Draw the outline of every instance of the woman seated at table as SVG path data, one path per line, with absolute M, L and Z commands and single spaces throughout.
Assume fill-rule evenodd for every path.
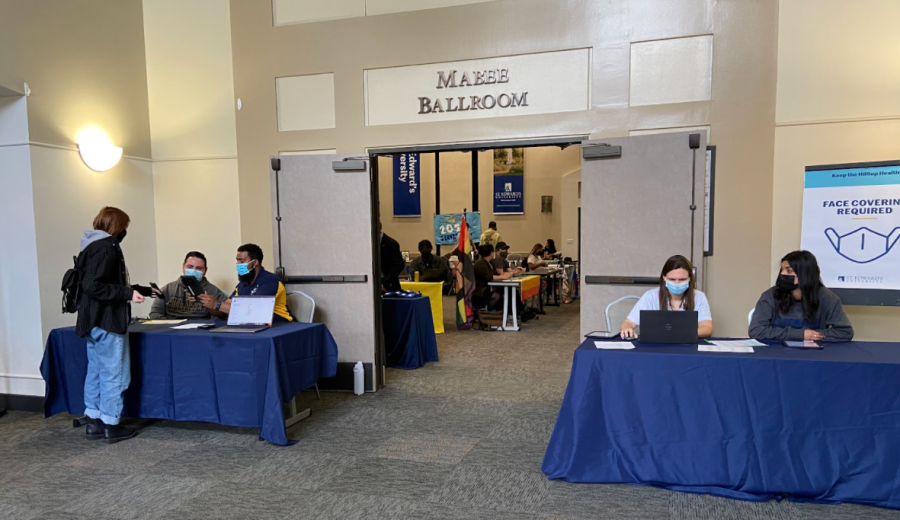
M 761 295 L 756 305 L 749 328 L 749 337 L 760 340 L 827 341 L 850 341 L 853 337 L 853 330 L 837 295 L 825 287 L 820 277 L 820 270 L 814 255 L 807 251 L 795 251 L 782 258 L 779 274 L 775 285 Z
M 546 245 L 543 250 L 543 258 L 546 260 L 554 259 L 558 259 L 562 254 L 556 249 L 555 243 L 553 239 L 547 239 Z
M 711 336 L 713 331 L 712 317 L 708 301 L 705 294 L 695 288 L 695 282 L 692 265 L 688 259 L 678 254 L 668 259 L 664 265 L 660 277 L 660 286 L 644 293 L 620 327 L 620 334 L 623 339 L 635 339 L 637 335 L 634 329 L 640 325 L 640 311 L 644 310 L 653 311 L 664 309 L 672 311 L 698 311 L 698 337 L 703 338 Z
M 533 247 L 529 256 L 527 260 L 528 270 L 533 270 L 547 265 L 543 257 L 544 247 L 542 244 L 538 243 Z

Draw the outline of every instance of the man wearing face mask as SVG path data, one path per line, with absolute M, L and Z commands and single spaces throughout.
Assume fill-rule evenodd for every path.
M 211 314 L 201 301 L 192 298 L 180 278 L 162 287 L 163 298 L 155 299 L 149 317 L 154 320 L 173 319 L 209 319 Z M 192 251 L 186 254 L 183 264 L 183 274 L 197 279 L 205 293 L 213 297 L 216 302 L 225 302 L 229 296 L 214 285 L 206 278 L 207 268 L 207 259 L 203 253 L 196 251 Z
M 443 282 L 448 280 L 449 274 L 449 264 L 447 260 L 442 257 L 433 255 L 433 248 L 431 242 L 427 239 L 419 242 L 418 247 L 420 255 L 412 261 L 410 267 L 412 271 L 420 273 L 420 281 L 437 282 Z
M 506 272 L 513 272 L 514 275 L 524 274 L 527 271 L 521 266 L 511 270 L 508 260 L 507 260 L 510 248 L 508 244 L 504 242 L 499 242 L 496 247 L 496 254 L 491 263 L 499 275 Z
M 288 322 L 293 320 L 288 311 L 287 304 L 286 290 L 278 276 L 262 268 L 263 252 L 258 245 L 247 243 L 238 248 L 236 258 L 236 266 L 239 282 L 229 299 L 223 302 L 219 302 L 212 296 L 208 294 L 200 295 L 199 299 L 203 305 L 212 315 L 222 318 L 226 318 L 231 306 L 231 298 L 237 296 L 275 296 L 276 300 L 274 309 L 273 322 Z

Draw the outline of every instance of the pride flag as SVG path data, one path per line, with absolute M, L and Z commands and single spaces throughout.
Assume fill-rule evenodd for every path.
M 466 330 L 470 329 L 474 320 L 474 314 L 472 304 L 472 296 L 475 286 L 474 266 L 471 259 L 472 245 L 464 214 L 460 227 L 458 247 L 453 254 L 458 257 L 456 282 L 457 286 L 457 296 L 456 321 L 458 330 Z

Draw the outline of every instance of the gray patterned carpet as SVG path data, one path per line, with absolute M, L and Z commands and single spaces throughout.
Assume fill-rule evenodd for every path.
M 37 414 L 14 412 L 0 419 L 0 519 L 268 519 L 273 518 L 346 519 L 643 519 L 900 519 L 900 512 L 856 506 L 820 506 L 784 502 L 750 503 L 635 486 L 579 485 L 548 481 L 539 469 L 566 384 L 574 348 L 578 342 L 578 304 L 548 309 L 548 314 L 518 333 L 454 331 L 449 299 L 445 305 L 448 333 L 439 337 L 441 362 L 416 371 L 389 370 L 388 389 L 373 395 L 324 394 L 320 402 L 310 393 L 302 397 L 314 414 L 288 432 L 301 442 L 287 449 L 257 441 L 256 430 L 164 421 L 131 421 L 141 429 L 138 438 L 114 445 L 84 441 L 83 430 L 72 429 L 66 415 L 45 420 Z

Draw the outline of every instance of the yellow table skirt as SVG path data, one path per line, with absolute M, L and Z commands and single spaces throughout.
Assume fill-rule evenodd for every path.
M 523 302 L 524 302 L 536 296 L 540 293 L 540 276 L 527 276 L 515 279 L 521 284 L 521 297 Z
M 431 308 L 435 332 L 439 334 L 444 333 L 443 318 L 442 293 L 443 283 L 439 282 L 415 282 L 401 281 L 401 289 L 419 292 L 424 296 L 429 297 Z

